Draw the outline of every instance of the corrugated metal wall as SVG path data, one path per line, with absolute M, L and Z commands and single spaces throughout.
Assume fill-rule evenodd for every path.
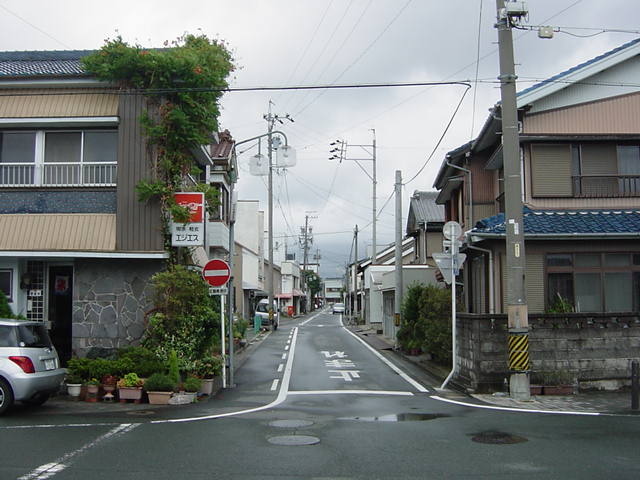
M 551 196 L 555 197 L 564 196 L 572 196 L 573 192 L 572 190 L 571 177 L 572 173 L 571 166 L 571 146 L 568 144 L 535 144 L 531 146 L 531 189 L 534 196 Z
M 523 134 L 636 134 L 640 134 L 640 92 L 608 99 L 550 111 L 543 113 L 527 115 L 524 120 L 523 129 Z
M 155 200 L 139 203 L 135 187 L 140 180 L 152 178 L 150 161 L 139 118 L 145 108 L 145 102 L 142 96 L 121 96 L 119 104 L 120 121 L 119 128 L 118 157 L 117 212 L 117 249 L 124 251 L 154 251 L 158 252 L 163 250 L 163 240 L 161 232 L 161 214 L 159 202 Z
M 114 93 L 90 93 L 96 90 L 80 89 L 14 89 L 12 90 L 2 90 L 2 96 L 0 96 L 0 118 L 41 118 L 64 117 L 93 117 L 114 116 L 118 115 L 118 95 Z

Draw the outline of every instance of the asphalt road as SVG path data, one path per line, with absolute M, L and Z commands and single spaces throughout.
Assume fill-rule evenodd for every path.
M 640 478 L 640 418 L 621 416 L 585 416 L 514 412 L 476 408 L 450 403 L 469 399 L 453 392 L 437 392 L 432 380 L 397 359 L 374 351 L 342 326 L 338 315 L 322 313 L 305 318 L 286 321 L 257 347 L 236 375 L 237 385 L 208 402 L 183 408 L 147 409 L 120 412 L 116 409 L 88 414 L 58 412 L 46 409 L 18 409 L 0 420 L 0 479 L 209 479 L 214 478 L 235 479 L 518 478 L 572 479 L 605 478 Z

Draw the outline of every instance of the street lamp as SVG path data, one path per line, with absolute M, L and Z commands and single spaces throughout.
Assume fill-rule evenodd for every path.
M 259 153 L 250 159 L 250 174 L 258 176 L 268 176 L 268 259 L 269 263 L 268 270 L 268 289 L 269 321 L 273 325 L 274 282 L 273 277 L 273 169 L 290 167 L 295 165 L 297 160 L 295 149 L 289 145 L 287 137 L 283 132 L 273 129 L 275 122 L 283 124 L 285 120 L 294 121 L 289 115 L 279 116 L 271 113 L 271 100 L 269 106 L 269 113 L 262 116 L 268 123 L 268 132 L 236 143 L 238 145 L 267 137 L 267 146 L 268 154 L 266 160 L 260 152 L 261 142 L 258 143 Z M 276 163 L 273 162 L 273 149 L 276 149 Z M 278 136 L 284 138 L 284 145 L 281 145 L 281 140 Z

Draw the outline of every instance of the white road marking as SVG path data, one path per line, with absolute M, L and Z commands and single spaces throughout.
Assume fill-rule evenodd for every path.
M 282 357 L 281 357 L 283 360 L 287 358 L 287 353 L 283 353 Z
M 285 351 L 289 350 L 290 346 L 288 345 L 287 345 L 284 347 Z
M 120 424 L 115 428 L 80 448 L 66 454 L 50 463 L 44 464 L 36 468 L 29 473 L 18 478 L 18 480 L 42 480 L 50 478 L 64 470 L 71 465 L 73 458 L 81 454 L 100 443 L 106 440 L 127 433 L 141 424 Z
M 278 372 L 282 372 L 284 367 L 284 364 L 279 364 L 277 371 Z
M 596 412 L 561 411 L 560 410 L 554 411 L 550 410 L 528 409 L 524 409 L 512 407 L 504 407 L 498 406 L 482 405 L 448 399 L 433 395 L 429 398 L 444 402 L 458 405 L 468 407 L 492 410 L 515 412 L 535 413 L 556 414 L 590 416 L 602 416 L 603 414 Z
M 275 391 L 277 389 L 279 381 L 279 379 L 274 379 L 274 380 L 271 387 L 271 391 Z
M 351 382 L 355 378 L 360 378 L 359 371 L 357 370 L 328 370 L 329 373 L 336 373 L 337 375 L 328 377 L 334 379 L 341 379 L 347 382 Z
M 419 383 L 413 379 L 399 368 L 384 357 L 372 347 L 347 328 L 346 328 L 343 323 L 342 328 L 360 342 L 389 367 L 407 382 L 410 384 L 420 392 L 425 393 L 430 391 Z M 342 318 L 341 321 L 342 324 Z
M 298 330 L 295 326 L 291 350 L 291 353 L 285 367 L 283 377 L 277 397 L 274 401 L 262 406 L 244 410 L 198 417 L 152 421 L 151 424 L 176 423 L 198 421 L 235 416 L 247 414 L 267 410 L 284 402 L 287 397 L 292 371 L 295 348 Z
M 414 396 L 413 392 L 393 391 L 371 390 L 311 390 L 309 391 L 291 391 L 287 393 L 290 395 L 340 395 L 345 394 L 368 395 L 376 395 L 399 396 Z

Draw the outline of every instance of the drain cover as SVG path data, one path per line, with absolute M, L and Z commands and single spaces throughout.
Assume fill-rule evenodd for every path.
M 478 443 L 491 444 L 513 444 L 526 442 L 528 440 L 526 438 L 514 435 L 509 434 L 504 432 L 492 431 L 488 431 L 486 432 L 482 432 L 473 436 L 471 440 Z
M 269 422 L 269 426 L 273 427 L 282 428 L 301 428 L 311 426 L 315 422 L 304 420 L 279 420 L 275 421 Z
M 353 420 L 365 422 L 397 422 L 420 421 L 425 421 L 449 417 L 449 414 L 437 414 L 415 413 L 403 413 L 397 414 L 383 415 L 375 417 L 357 417 L 341 418 L 341 420 Z
M 127 415 L 138 416 L 142 416 L 153 415 L 157 412 L 150 410 L 135 410 L 133 411 L 129 411 L 128 410 Z
M 312 436 L 300 435 L 285 435 L 283 436 L 277 436 L 268 438 L 268 442 L 275 445 L 288 446 L 295 446 L 314 445 L 319 443 L 320 439 L 316 437 Z

